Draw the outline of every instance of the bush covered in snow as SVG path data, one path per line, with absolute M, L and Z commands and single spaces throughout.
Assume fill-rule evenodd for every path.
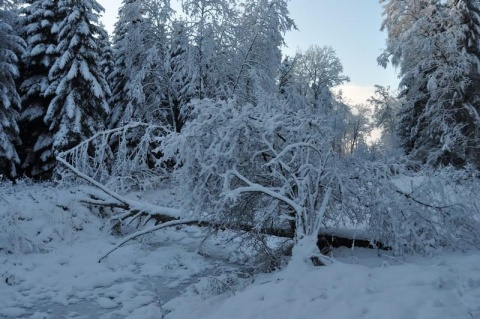
M 480 189 L 480 181 L 476 170 L 459 170 L 451 168 L 437 169 L 430 169 L 426 168 L 419 172 L 404 171 L 398 175 L 390 176 L 386 179 L 379 178 L 370 181 L 366 188 L 371 198 L 371 205 L 370 217 L 368 226 L 374 239 L 378 239 L 400 253 L 410 253 L 417 252 L 428 253 L 439 247 L 464 250 L 475 248 L 480 248 L 480 200 L 478 196 Z

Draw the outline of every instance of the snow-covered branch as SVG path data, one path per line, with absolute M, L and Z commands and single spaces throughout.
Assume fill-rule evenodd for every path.
M 99 132 L 71 149 L 57 154 L 78 170 L 95 180 L 111 188 L 125 191 L 132 187 L 148 188 L 155 185 L 165 178 L 165 174 L 162 168 L 156 164 L 155 146 L 159 143 L 159 139 L 168 132 L 165 128 L 155 125 L 137 122 L 133 122 L 121 127 Z
M 225 196 L 230 197 L 237 197 L 245 193 L 259 192 L 281 201 L 287 204 L 294 209 L 297 214 L 302 214 L 304 209 L 299 205 L 295 202 L 287 197 L 286 197 L 281 194 L 261 185 L 251 182 L 243 176 L 236 170 L 229 170 L 225 175 L 228 180 L 230 174 L 238 178 L 247 184 L 249 186 L 238 187 L 225 193 Z
M 166 228 L 174 226 L 188 224 L 198 222 L 197 220 L 193 219 L 187 219 L 183 220 L 176 220 L 168 222 L 162 223 L 162 224 L 150 227 L 134 233 L 124 238 L 104 255 L 99 259 L 99 263 L 107 257 L 113 252 L 124 245 L 128 242 L 139 237 L 144 235 L 150 233 Z
M 160 206 L 128 199 L 111 190 L 80 171 L 67 162 L 62 157 L 57 157 L 57 160 L 64 165 L 77 176 L 83 179 L 109 196 L 117 201 L 112 203 L 111 201 L 101 200 L 93 198 L 89 198 L 84 200 L 90 204 L 99 206 L 110 207 L 114 206 L 126 211 L 126 213 L 115 216 L 114 219 L 120 222 L 124 221 L 127 218 L 136 215 L 140 213 L 150 217 L 157 217 L 164 220 L 171 220 L 180 218 L 182 215 L 181 211 L 178 209 Z M 91 196 L 97 197 L 95 193 Z

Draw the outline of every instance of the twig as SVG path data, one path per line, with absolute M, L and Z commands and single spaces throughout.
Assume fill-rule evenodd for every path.
M 406 264 L 406 262 L 398 259 L 399 258 L 396 258 L 392 256 L 390 256 L 386 254 L 380 254 L 381 257 L 385 257 L 393 260 L 401 264 Z
M 185 220 L 176 220 L 168 222 L 155 226 L 136 232 L 128 236 L 121 241 L 111 249 L 102 257 L 98 261 L 99 263 L 113 252 L 131 240 L 132 240 L 141 236 L 161 229 L 178 225 L 187 224 L 198 222 L 198 220 L 192 219 L 187 219 Z
M 163 307 L 161 298 L 157 289 L 155 289 L 156 294 L 158 299 L 158 302 L 161 314 L 161 319 L 164 319 L 165 317 L 165 315 Z
M 56 157 L 56 158 L 58 162 L 62 163 L 64 165 L 68 168 L 75 174 L 81 178 L 85 180 L 96 187 L 97 187 L 107 194 L 109 195 L 120 202 L 125 204 L 128 205 L 128 203 L 118 194 L 110 190 L 100 183 L 91 178 L 74 167 L 65 160 L 59 156 Z
M 464 207 L 463 206 L 463 205 L 459 203 L 455 203 L 450 205 L 439 206 L 426 203 L 423 202 L 414 197 L 411 193 L 407 193 L 402 191 L 398 189 L 392 189 L 396 192 L 402 195 L 418 204 L 429 208 L 442 210 L 456 206 Z
M 217 280 L 217 281 L 221 283 L 226 287 L 232 292 L 233 296 L 235 296 L 235 292 L 233 288 L 229 285 L 223 281 L 213 276 L 209 276 L 208 278 Z

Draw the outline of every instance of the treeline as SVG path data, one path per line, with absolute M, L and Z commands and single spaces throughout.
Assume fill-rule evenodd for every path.
M 363 143 L 370 130 L 367 108 L 361 108 L 355 112 L 329 89 L 349 80 L 343 73 L 343 68 L 333 48 L 314 46 L 304 53 L 282 59 L 281 49 L 284 44 L 283 35 L 296 27 L 288 13 L 287 1 L 254 0 L 241 2 L 229 1 L 183 1 L 182 13 L 174 13 L 169 0 L 124 1 L 119 11 L 119 17 L 111 40 L 98 19 L 103 9 L 95 0 L 25 0 L 19 5 L 10 0 L 2 0 L 2 73 L 2 123 L 0 157 L 0 173 L 12 178 L 24 175 L 38 179 L 49 179 L 55 167 L 55 154 L 69 149 L 100 131 L 115 128 L 132 121 L 137 121 L 159 125 L 179 133 L 191 114 L 191 101 L 204 99 L 223 100 L 234 98 L 240 103 L 258 104 L 262 95 L 281 94 L 293 104 L 304 104 L 335 117 L 336 148 L 350 152 Z

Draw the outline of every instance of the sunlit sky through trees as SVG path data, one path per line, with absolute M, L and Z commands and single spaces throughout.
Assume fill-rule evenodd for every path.
M 305 51 L 311 44 L 326 45 L 334 48 L 344 67 L 344 73 L 349 76 L 351 80 L 348 84 L 340 86 L 344 93 L 344 97 L 354 103 L 364 103 L 373 93 L 373 85 L 378 84 L 396 89 L 398 84 L 398 80 L 395 71 L 391 66 L 385 69 L 377 65 L 376 59 L 383 49 L 385 44 L 386 34 L 380 31 L 382 20 L 382 7 L 376 0 L 361 1 L 357 0 L 291 0 L 289 4 L 291 15 L 299 30 L 288 33 L 285 38 L 287 46 L 284 50 L 285 55 L 294 55 L 298 49 Z M 97 0 L 106 10 L 103 21 L 111 35 L 121 1 L 122 0 Z M 179 12 L 180 0 L 172 0 L 173 7 Z

